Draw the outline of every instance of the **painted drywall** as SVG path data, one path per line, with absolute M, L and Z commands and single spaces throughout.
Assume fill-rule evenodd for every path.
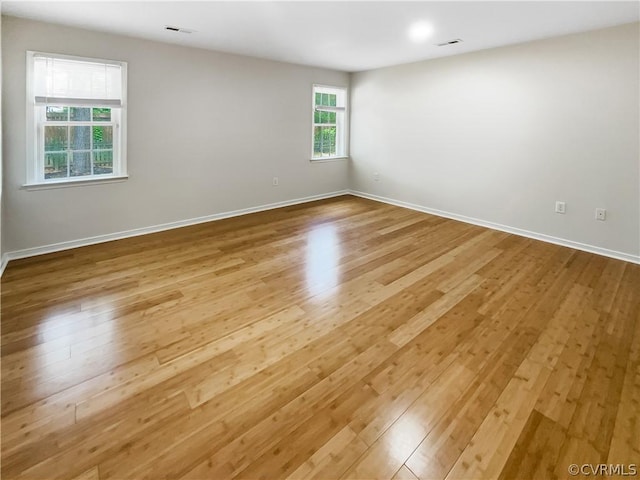
M 12 252 L 206 216 L 347 189 L 348 165 L 346 160 L 320 163 L 311 163 L 311 91 L 314 83 L 349 87 L 349 75 L 345 73 L 189 48 L 10 17 L 2 17 L 2 38 L 4 133 L 4 251 Z M 128 62 L 128 133 L 127 158 L 129 178 L 126 182 L 47 190 L 29 191 L 20 188 L 26 182 L 25 133 L 26 50 L 34 50 L 124 61 Z M 273 176 L 279 177 L 279 186 L 272 186 Z
M 0 128 L 0 276 L 1 276 L 6 266 L 7 260 L 4 253 L 2 238 L 3 233 L 2 230 L 3 206 L 3 173 L 4 169 L 3 166 L 2 141 L 3 143 L 2 134 L 2 128 Z M 2 90 L 2 69 L 1 54 L 0 57 L 0 93 Z M 0 20 L 0 53 L 2 50 L 2 23 Z M 0 125 L 2 125 L 2 97 L 0 94 Z M 0 13 L 2 7 L 0 2 Z
M 639 88 L 639 23 L 440 59 L 354 74 L 351 81 L 351 148 L 350 183 L 353 190 L 491 224 L 496 224 L 638 257 L 640 253 Z M 596 221 L 594 217 L 596 207 L 607 208 L 607 221 Z M 555 201 L 566 201 L 566 215 L 554 213 Z

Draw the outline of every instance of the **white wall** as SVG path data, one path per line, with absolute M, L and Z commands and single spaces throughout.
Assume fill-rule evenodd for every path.
M 351 187 L 355 190 L 440 211 L 626 254 L 640 260 L 639 83 L 639 23 L 356 74 L 352 75 L 351 114 Z M 595 207 L 607 208 L 608 216 L 604 223 L 594 220 Z M 566 215 L 554 214 L 555 200 L 566 201 Z M 374 172 L 379 172 L 380 180 L 374 181 Z
M 2 241 L 2 236 L 3 200 L 3 163 L 2 132 L 3 128 L 0 128 L 0 274 L 1 276 L 6 266 L 6 258 L 4 254 L 4 245 Z M 1 53 L 2 49 L 1 47 L 2 43 L 2 31 L 1 33 L 2 22 L 0 22 L 0 93 L 2 90 L 2 57 Z M 0 125 L 2 125 L 2 99 L 0 94 Z M 2 7 L 0 1 L 0 14 Z
M 349 74 L 176 46 L 3 16 L 2 37 L 4 132 L 4 251 L 10 252 L 183 220 L 346 189 L 348 180 L 347 161 L 310 164 L 311 132 L 311 95 L 313 83 L 348 86 Z M 20 188 L 26 181 L 25 152 L 25 50 L 32 50 L 128 61 L 128 167 L 130 178 L 127 182 L 49 190 L 27 191 Z M 273 176 L 279 176 L 279 187 L 272 186 Z

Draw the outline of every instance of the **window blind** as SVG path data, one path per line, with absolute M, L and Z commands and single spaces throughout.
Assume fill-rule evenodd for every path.
M 34 55 L 34 89 L 35 103 L 41 105 L 45 104 L 86 105 L 112 107 L 118 107 L 122 105 L 122 71 L 121 66 L 117 64 L 101 63 L 66 59 L 41 55 Z

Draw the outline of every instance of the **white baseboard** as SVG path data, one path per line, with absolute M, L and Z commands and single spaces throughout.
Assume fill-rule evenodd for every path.
M 105 242 L 148 234 L 207 222 L 285 207 L 349 194 L 348 190 L 333 192 L 262 205 L 243 209 L 219 213 L 195 218 L 124 231 L 42 246 L 8 252 L 3 255 L 0 273 L 0 277 L 8 262 L 12 260 L 61 251 Z
M 152 233 L 254 213 L 348 194 L 414 210 L 522 236 L 634 263 L 640 264 L 640 256 L 633 255 L 555 237 L 452 213 L 426 207 L 385 197 L 352 190 L 338 191 L 279 202 L 173 222 L 75 240 L 3 253 L 0 263 L 0 277 L 10 260 L 30 257 L 85 246 Z
M 633 255 L 573 241 L 504 225 L 466 216 L 430 208 L 406 202 L 358 191 L 351 190 L 349 193 L 355 196 L 377 201 L 451 219 L 513 234 L 546 242 L 592 253 L 633 263 L 640 264 L 640 256 Z
M 1 277 L 8 263 L 9 259 L 9 257 L 7 253 L 6 253 L 2 255 L 0 259 L 0 277 Z

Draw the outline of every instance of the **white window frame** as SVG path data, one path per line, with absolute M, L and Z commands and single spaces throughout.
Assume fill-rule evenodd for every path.
M 348 89 L 345 87 L 331 86 L 327 85 L 313 84 L 312 89 L 311 137 L 311 161 L 316 162 L 320 162 L 329 160 L 348 159 Z M 336 154 L 332 156 L 315 156 L 315 152 L 314 135 L 316 126 L 327 126 L 327 124 L 315 124 L 315 111 L 327 111 L 336 112 Z M 315 101 L 316 93 L 323 93 L 336 94 L 338 99 L 336 107 L 317 107 Z
M 27 51 L 26 119 L 27 123 L 26 134 L 27 139 L 26 152 L 26 176 L 27 180 L 23 187 L 27 189 L 54 188 L 120 181 L 127 180 L 126 134 L 127 88 L 127 62 L 34 51 Z M 56 106 L 98 108 L 108 106 L 111 110 L 111 121 L 95 122 L 92 117 L 90 121 L 46 121 L 46 106 L 36 104 L 34 90 L 34 58 L 38 56 L 120 66 L 121 72 L 121 98 L 120 105 L 111 106 L 88 101 L 81 103 L 74 101 L 66 104 L 64 99 L 57 99 L 49 105 Z M 111 174 L 103 174 L 51 179 L 45 179 L 44 129 L 45 125 L 50 126 L 62 125 L 83 126 L 113 126 L 113 169 Z M 93 147 L 93 135 L 91 135 L 91 147 Z M 91 161 L 93 171 L 93 159 Z

